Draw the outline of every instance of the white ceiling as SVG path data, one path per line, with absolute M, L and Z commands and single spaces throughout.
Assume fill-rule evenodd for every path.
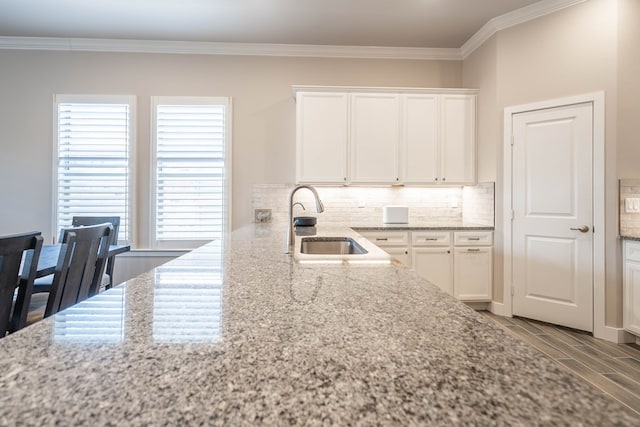
M 484 25 L 493 18 L 540 1 L 536 0 L 0 0 L 0 37 L 51 37 L 211 42 L 322 45 L 439 48 L 459 48 Z

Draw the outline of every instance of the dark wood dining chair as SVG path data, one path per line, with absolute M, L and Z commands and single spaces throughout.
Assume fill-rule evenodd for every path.
M 106 223 L 110 223 L 113 227 L 113 232 L 110 245 L 117 245 L 118 241 L 120 221 L 120 216 L 74 216 L 72 219 L 72 227 L 89 226 Z M 102 283 L 107 289 L 114 285 L 113 276 L 115 261 L 115 256 L 108 257 L 105 275 L 106 274 L 109 280 Z
M 43 238 L 40 232 L 29 232 L 20 234 L 0 237 L 0 338 L 23 327 L 26 321 L 27 313 L 38 262 L 43 242 Z M 17 296 L 14 300 L 17 288 Z
M 43 317 L 47 317 L 74 304 L 98 293 L 105 269 L 113 228 L 110 223 L 91 226 L 64 229 L 62 233 L 60 253 L 53 277 L 45 310 Z

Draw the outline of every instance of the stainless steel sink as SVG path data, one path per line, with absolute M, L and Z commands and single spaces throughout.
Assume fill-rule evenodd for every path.
M 359 255 L 366 254 L 369 252 L 365 249 L 353 239 L 348 237 L 308 237 L 301 239 L 301 248 L 300 253 L 304 254 L 325 255 Z

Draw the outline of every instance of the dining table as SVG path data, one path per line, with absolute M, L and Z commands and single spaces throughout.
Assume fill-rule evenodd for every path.
M 38 262 L 36 277 L 37 278 L 43 277 L 54 273 L 58 261 L 61 245 L 57 244 L 55 245 L 43 245 Z M 108 258 L 130 251 L 130 245 L 110 245 L 108 254 Z

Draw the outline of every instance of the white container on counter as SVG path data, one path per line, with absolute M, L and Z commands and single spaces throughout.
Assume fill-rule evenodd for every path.
M 408 207 L 399 205 L 388 205 L 383 207 L 383 223 L 388 224 L 408 224 Z

